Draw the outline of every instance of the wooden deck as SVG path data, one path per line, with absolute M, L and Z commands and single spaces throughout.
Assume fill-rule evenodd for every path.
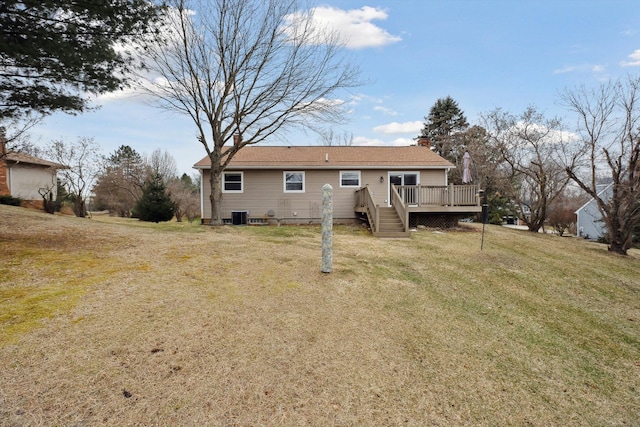
M 420 185 L 396 186 L 392 184 L 391 191 L 391 207 L 395 212 L 401 225 L 400 231 L 395 224 L 393 230 L 385 230 L 385 224 L 389 220 L 381 221 L 381 211 L 385 211 L 385 218 L 389 216 L 387 205 L 375 200 L 368 187 L 363 187 L 355 192 L 355 212 L 362 213 L 367 216 L 373 234 L 382 237 L 387 233 L 409 233 L 409 214 L 414 213 L 427 213 L 456 215 L 477 213 L 482 211 L 481 201 L 478 195 L 479 186 L 473 185 L 426 186 Z

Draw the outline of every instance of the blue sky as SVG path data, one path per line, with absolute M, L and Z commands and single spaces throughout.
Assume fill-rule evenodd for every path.
M 604 80 L 640 74 L 640 4 L 635 0 L 530 0 L 414 0 L 342 1 L 334 0 L 321 3 L 316 15 L 332 23 L 343 36 L 350 55 L 362 68 L 362 76 L 369 83 L 358 88 L 346 99 L 352 107 L 349 124 L 333 128 L 336 134 L 353 134 L 355 145 L 408 145 L 419 132 L 431 106 L 440 98 L 451 96 L 457 101 L 470 123 L 477 123 L 479 114 L 499 107 L 515 115 L 533 104 L 548 115 L 564 117 L 570 126 L 573 119 L 559 103 L 558 94 L 564 89 L 580 85 L 595 86 Z M 163 111 L 143 103 L 139 97 L 98 97 L 99 110 L 76 116 L 55 113 L 31 131 L 32 140 L 41 146 L 54 139 L 74 140 L 78 137 L 93 137 L 107 155 L 121 145 L 129 145 L 139 152 L 149 154 L 157 148 L 168 152 L 176 159 L 179 172 L 193 173 L 191 166 L 205 155 L 204 148 L 197 142 L 195 128 L 187 118 Z M 287 140 L 273 138 L 269 144 L 317 145 L 321 142 L 317 135 L 301 133 L 287 136 Z

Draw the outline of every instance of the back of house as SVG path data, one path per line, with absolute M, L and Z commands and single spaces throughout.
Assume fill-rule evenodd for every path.
M 321 222 L 322 186 L 329 183 L 333 188 L 334 222 L 352 221 L 357 218 L 355 192 L 363 187 L 368 187 L 379 206 L 391 206 L 391 185 L 414 185 L 447 186 L 447 171 L 455 166 L 425 146 L 382 147 L 354 146 L 246 146 L 237 152 L 222 175 L 222 215 L 224 223 L 312 223 Z M 201 208 L 203 224 L 211 220 L 211 205 L 209 199 L 211 193 L 209 157 L 205 157 L 193 166 L 201 173 Z

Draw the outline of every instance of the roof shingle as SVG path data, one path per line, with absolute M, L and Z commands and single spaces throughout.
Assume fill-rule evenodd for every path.
M 229 164 L 228 169 L 303 169 L 372 168 L 451 168 L 455 166 L 426 147 L 416 146 L 388 147 L 372 146 L 246 146 L 237 152 Z M 210 169 L 210 159 L 206 156 L 193 166 L 197 169 Z
M 9 162 L 20 163 L 24 163 L 45 166 L 57 169 L 67 169 L 67 167 L 61 164 L 42 159 L 37 157 L 22 153 L 19 152 L 7 151 L 6 156 L 6 160 Z

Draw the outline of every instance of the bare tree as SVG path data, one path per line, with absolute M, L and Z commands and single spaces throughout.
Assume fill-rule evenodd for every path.
M 163 181 L 168 184 L 172 179 L 177 178 L 177 171 L 176 160 L 169 152 L 165 151 L 163 152 L 160 148 L 154 150 L 150 156 L 145 158 L 144 162 L 149 170 L 150 175 L 158 174 L 162 177 Z
M 621 254 L 626 254 L 632 243 L 634 229 L 640 222 L 640 77 L 629 77 L 624 81 L 609 81 L 594 89 L 589 89 L 583 86 L 562 93 L 562 99 L 568 108 L 578 116 L 578 127 L 582 141 L 581 149 L 576 151 L 575 158 L 583 161 L 566 167 L 567 175 L 595 200 L 602 217 L 607 233 L 609 251 Z M 611 192 L 598 193 L 597 183 L 601 175 L 612 179 Z M 578 163 L 583 167 L 575 167 Z
M 73 197 L 74 203 L 73 210 L 75 215 L 79 217 L 85 217 L 87 213 L 86 204 L 86 200 L 91 190 L 92 185 L 98 173 L 100 166 L 100 162 L 99 147 L 92 138 L 78 138 L 75 143 L 66 143 L 61 140 L 53 141 L 46 150 L 47 154 L 52 160 L 67 167 L 58 171 L 63 183 L 67 188 L 68 193 Z
M 530 231 L 536 232 L 544 227 L 548 208 L 555 198 L 559 196 L 569 180 L 563 162 L 569 142 L 559 119 L 548 119 L 534 107 L 529 107 L 519 117 L 498 109 L 483 116 L 493 144 L 499 151 L 507 178 L 507 194 L 514 200 L 519 218 L 525 223 Z
M 35 113 L 31 114 L 25 114 L 22 118 L 8 117 L 0 119 L 0 128 L 4 132 L 5 138 L 8 148 L 12 151 L 21 152 L 37 156 L 40 154 L 38 149 L 33 143 L 28 132 L 31 128 L 42 122 L 43 116 Z M 0 158 L 7 153 L 0 152 Z
M 197 138 L 204 148 L 211 162 L 210 180 L 211 190 L 212 224 L 222 224 L 220 205 L 222 196 L 221 185 L 222 172 L 237 152 L 245 146 L 262 142 L 277 132 L 282 133 L 294 126 L 311 128 L 320 123 L 340 123 L 345 116 L 342 102 L 335 99 L 341 91 L 359 85 L 357 68 L 345 61 L 342 48 L 335 34 L 312 25 L 312 10 L 299 10 L 296 0 L 176 0 L 167 15 L 166 36 L 160 43 L 148 47 L 144 52 L 150 72 L 159 76 L 150 92 L 164 108 L 189 115 L 197 127 Z
M 353 133 L 345 131 L 341 134 L 337 133 L 333 128 L 328 128 L 330 129 L 323 130 L 319 132 L 320 136 L 320 143 L 324 146 L 349 146 L 353 145 Z
M 576 212 L 582 205 L 588 201 L 588 198 L 581 189 L 573 188 L 567 186 L 561 194 L 553 200 L 548 209 L 548 224 L 562 237 L 566 231 L 575 236 L 576 231 Z
M 167 189 L 175 206 L 175 210 L 174 212 L 177 222 L 182 222 L 182 219 L 185 215 L 190 223 L 195 219 L 200 205 L 200 198 L 198 192 L 198 188 L 194 185 L 189 177 L 185 173 L 181 179 L 175 178 L 170 181 L 167 187 Z

